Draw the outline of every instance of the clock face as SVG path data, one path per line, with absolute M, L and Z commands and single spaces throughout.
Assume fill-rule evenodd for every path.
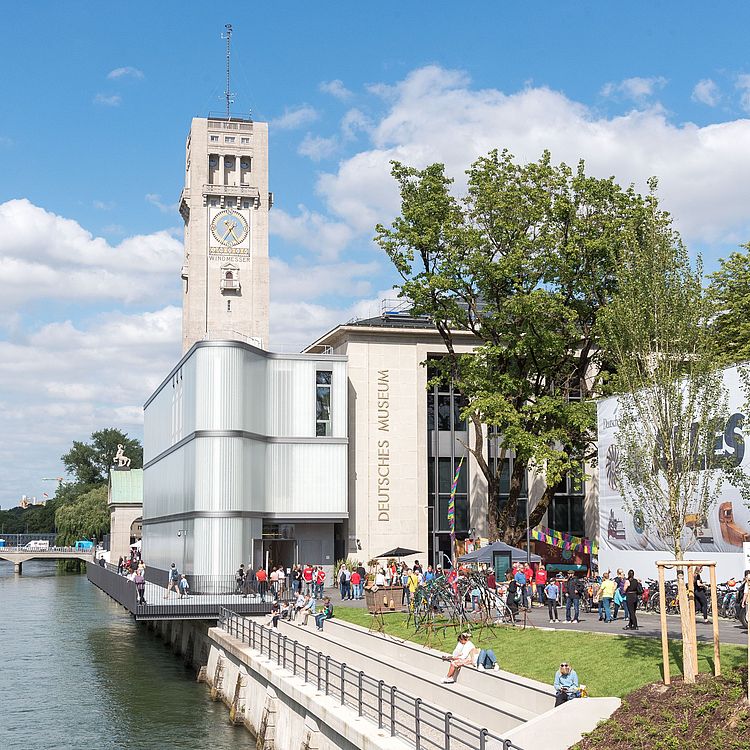
M 211 232 L 214 238 L 222 245 L 228 247 L 235 247 L 244 241 L 247 236 L 249 229 L 247 221 L 239 212 L 231 210 L 222 210 L 215 215 L 211 223 Z

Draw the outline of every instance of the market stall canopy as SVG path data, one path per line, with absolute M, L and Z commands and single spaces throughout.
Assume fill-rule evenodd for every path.
M 398 547 L 377 556 L 375 557 L 379 558 L 387 558 L 394 557 L 398 558 L 408 556 L 415 554 L 421 554 L 421 551 Z
M 524 562 L 528 559 L 526 550 L 520 549 L 509 545 L 501 541 L 497 541 L 472 552 L 464 555 L 459 558 L 459 562 L 466 563 L 483 563 L 491 565 L 493 562 L 493 555 L 495 552 L 506 553 L 511 552 L 511 560 L 514 562 Z M 531 562 L 542 563 L 542 559 L 539 555 L 532 553 L 529 558 Z

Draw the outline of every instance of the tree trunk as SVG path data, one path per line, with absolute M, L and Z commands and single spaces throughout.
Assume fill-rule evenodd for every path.
M 677 574 L 678 598 L 681 624 L 684 682 L 691 684 L 696 682 L 696 675 L 693 661 L 692 630 L 690 620 L 690 607 L 687 588 L 686 589 L 685 567 L 677 567 Z

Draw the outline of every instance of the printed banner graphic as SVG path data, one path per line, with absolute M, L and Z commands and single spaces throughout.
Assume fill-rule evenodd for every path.
M 585 554 L 598 555 L 598 545 L 585 537 L 580 537 L 544 527 L 539 527 L 530 531 L 530 535 L 532 539 L 543 542 L 551 546 L 566 550 Z
M 616 439 L 618 424 L 618 399 L 614 397 L 598 402 L 598 438 L 600 533 L 600 545 L 603 549 L 671 551 L 671 547 L 658 536 L 655 529 L 647 528 L 642 514 L 625 511 L 623 498 L 617 488 L 620 457 Z M 705 516 L 688 515 L 683 537 L 685 548 L 692 552 L 710 552 L 741 553 L 745 542 L 750 542 L 750 510 L 744 503 L 739 491 L 724 479 L 717 500 L 709 507 Z M 746 472 L 750 469 L 745 449 L 750 426 L 744 416 L 745 399 L 737 367 L 724 370 L 724 383 L 729 395 L 728 419 L 717 432 L 716 451 L 734 457 L 740 467 Z

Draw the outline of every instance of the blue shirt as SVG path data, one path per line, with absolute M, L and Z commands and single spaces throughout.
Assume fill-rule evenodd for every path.
M 527 580 L 525 574 L 520 570 L 515 573 L 514 578 L 516 582 L 519 586 L 524 586 L 527 584 Z
M 558 586 L 554 583 L 549 583 L 545 588 L 545 595 L 550 599 L 557 599 L 559 595 L 559 590 Z
M 575 670 L 571 670 L 569 674 L 564 675 L 558 670 L 555 676 L 554 685 L 555 688 L 558 692 L 562 687 L 568 688 L 568 691 L 574 691 L 579 689 L 579 684 L 577 675 Z

